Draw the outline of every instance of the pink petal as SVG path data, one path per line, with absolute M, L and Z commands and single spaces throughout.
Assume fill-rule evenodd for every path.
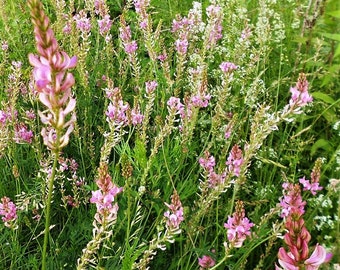
M 30 53 L 29 56 L 28 54 L 30 64 L 35 67 L 40 67 L 41 65 L 41 63 L 37 56 L 34 55 Z
M 66 115 L 68 114 L 75 109 L 76 101 L 75 99 L 71 98 L 70 98 L 69 102 L 63 112 L 65 116 Z
M 76 66 L 77 62 L 77 56 L 73 56 L 70 60 L 70 62 L 68 66 L 68 68 L 74 68 Z
M 70 88 L 75 84 L 75 80 L 72 74 L 71 73 L 67 73 L 66 77 L 61 87 L 61 91 L 65 91 L 66 89 Z
M 282 266 L 284 270 L 299 270 L 299 267 L 297 267 L 294 265 L 288 263 L 279 259 L 279 261 L 278 259 L 280 265 Z
M 48 97 L 49 96 L 43 93 L 40 93 L 39 96 L 40 101 L 47 107 L 50 109 L 52 109 L 52 105 Z
M 294 265 L 296 261 L 295 261 L 294 257 L 291 253 L 287 253 L 285 249 L 282 246 L 279 250 L 278 255 L 279 261 L 281 261 L 289 264 L 290 265 Z M 280 262 L 281 266 L 283 265 Z
M 308 259 L 303 263 L 306 265 L 306 269 L 309 270 L 318 269 L 318 268 L 321 264 L 325 262 L 327 253 L 324 247 L 323 247 L 318 244 L 317 244 L 314 250 L 309 259 Z

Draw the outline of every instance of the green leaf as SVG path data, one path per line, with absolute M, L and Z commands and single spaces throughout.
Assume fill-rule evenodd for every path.
M 313 92 L 312 95 L 314 99 L 321 100 L 326 103 L 331 104 L 335 103 L 335 100 L 333 98 L 326 94 L 321 92 Z
M 314 155 L 319 148 L 323 149 L 328 152 L 332 152 L 334 151 L 329 141 L 324 139 L 320 139 L 316 141 L 311 148 L 311 155 Z
M 329 38 L 333 40 L 340 41 L 340 34 L 323 33 L 321 33 L 324 37 Z
M 336 49 L 334 54 L 334 58 L 340 55 L 340 44 L 339 44 Z
M 337 10 L 333 11 L 327 12 L 327 16 L 328 15 L 332 16 L 336 18 L 340 18 L 340 10 Z

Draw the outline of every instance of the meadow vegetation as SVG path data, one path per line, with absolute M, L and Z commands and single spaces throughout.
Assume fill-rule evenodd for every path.
M 239 269 L 284 269 L 289 270 L 340 269 L 340 3 L 336 0 L 283 1 L 271 0 L 242 1 L 236 0 L 167 1 L 163 0 L 0 0 L 0 217 L 0 269 Z

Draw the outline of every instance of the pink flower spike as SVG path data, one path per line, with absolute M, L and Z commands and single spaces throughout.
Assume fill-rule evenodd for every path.
M 2 219 L 6 227 L 11 227 L 12 223 L 17 219 L 16 209 L 17 211 L 16 205 L 7 197 L 3 197 L 2 199 L 1 197 L 0 210 L 0 215 L 3 216 Z
M 164 213 L 164 217 L 166 217 L 166 226 L 168 230 L 172 231 L 173 235 L 181 232 L 180 228 L 179 227 L 181 223 L 184 219 L 183 212 L 183 208 L 180 199 L 179 195 L 178 195 L 176 190 L 174 190 L 173 194 L 171 197 L 171 203 L 170 205 L 166 203 L 164 204 L 170 209 Z

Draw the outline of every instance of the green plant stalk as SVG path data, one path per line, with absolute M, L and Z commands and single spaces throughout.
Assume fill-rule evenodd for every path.
M 57 146 L 54 152 L 54 158 L 51 176 L 49 179 L 48 188 L 48 195 L 46 205 L 46 214 L 45 212 L 46 218 L 45 224 L 44 239 L 42 257 L 42 270 L 46 270 L 46 257 L 49 233 L 50 220 L 51 214 L 51 203 L 53 187 L 54 179 L 55 179 L 57 163 L 59 158 L 60 151 L 59 147 L 60 141 L 60 130 L 57 129 L 56 134 L 57 138 L 56 139 L 56 146 Z
M 229 215 L 232 216 L 233 212 L 234 205 L 235 201 L 236 195 L 239 189 L 239 185 L 236 181 L 234 185 L 233 193 L 230 205 L 230 208 Z
M 230 257 L 232 256 L 230 255 L 229 254 L 230 249 L 226 248 L 225 255 L 221 261 L 218 261 L 220 262 L 211 268 L 209 269 L 211 270 L 216 269 L 221 265 Z

